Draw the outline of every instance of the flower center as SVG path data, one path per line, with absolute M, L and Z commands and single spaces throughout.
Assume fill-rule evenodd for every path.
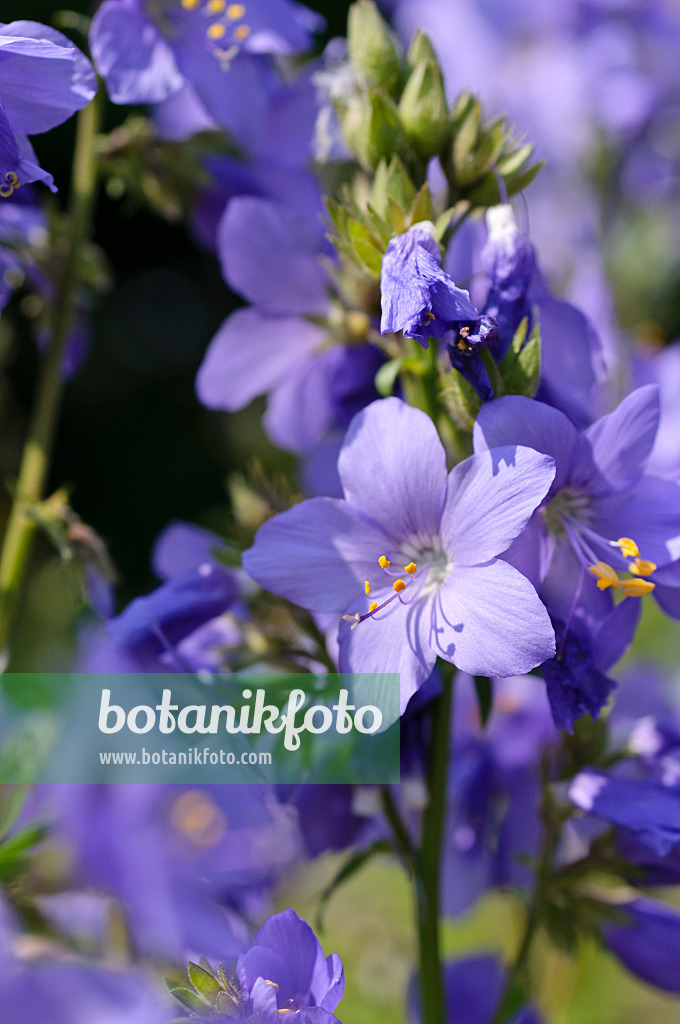
M 223 68 L 227 68 L 251 33 L 251 28 L 244 20 L 247 8 L 244 3 L 229 3 L 225 0 L 147 0 L 147 11 L 162 33 L 171 38 L 186 30 L 199 30 L 206 48 L 219 62 Z M 185 18 L 187 14 L 192 15 L 190 19 Z
M 558 538 L 564 537 L 566 533 L 563 517 L 568 516 L 586 525 L 592 517 L 589 498 L 581 490 L 571 487 L 565 487 L 559 491 L 543 511 L 544 522 L 549 533 Z
M 438 536 L 424 542 L 419 539 L 408 542 L 401 547 L 400 553 L 404 561 L 410 559 L 399 573 L 386 556 L 381 554 L 377 563 L 385 575 L 377 580 L 365 580 L 364 585 L 364 594 L 370 599 L 373 589 L 384 588 L 386 576 L 391 579 L 392 594 L 383 601 L 371 600 L 365 614 L 344 615 L 343 619 L 352 623 L 352 629 L 368 618 L 383 618 L 379 615 L 383 610 L 396 608 L 397 601 L 404 605 L 413 603 L 417 600 L 428 597 L 439 589 L 451 571 L 452 566 Z

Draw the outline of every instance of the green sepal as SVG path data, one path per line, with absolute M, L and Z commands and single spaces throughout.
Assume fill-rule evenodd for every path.
M 422 30 L 418 29 L 414 35 L 408 50 L 406 57 L 406 62 L 409 68 L 413 69 L 420 63 L 424 61 L 438 63 L 437 55 L 428 36 Z
M 460 430 L 471 433 L 478 413 L 481 407 L 481 400 L 472 385 L 456 370 L 452 369 L 445 379 L 445 383 L 441 390 L 441 397 L 454 423 Z
M 371 202 L 377 213 L 384 218 L 388 215 L 390 199 L 399 204 L 404 210 L 408 210 L 413 202 L 416 195 L 416 188 L 400 158 L 395 154 L 389 159 L 382 159 L 377 167 L 371 193 Z
M 535 324 L 528 338 L 526 339 L 528 320 L 525 316 L 516 331 L 510 348 L 498 369 L 503 381 L 505 393 L 533 397 L 537 390 L 540 378 L 542 345 L 539 323 Z
M 375 237 L 366 225 L 355 220 L 349 220 L 349 237 L 353 250 L 355 258 L 359 263 L 364 271 L 376 279 L 380 279 L 383 252 L 382 247 L 376 243 Z
M 187 971 L 189 979 L 199 995 L 210 1005 L 214 1004 L 215 999 L 221 990 L 221 987 L 215 976 L 203 967 L 192 962 L 188 962 Z
M 167 979 L 165 980 L 171 995 L 179 1002 L 191 1012 L 204 1015 L 208 1004 L 195 992 L 185 987 L 178 987 L 174 981 Z

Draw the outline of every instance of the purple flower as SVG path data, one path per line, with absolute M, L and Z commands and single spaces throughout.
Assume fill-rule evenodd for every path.
M 236 624 L 227 613 L 235 607 L 244 585 L 242 575 L 226 567 L 215 556 L 223 545 L 218 537 L 194 525 L 177 522 L 169 526 L 158 539 L 153 556 L 154 570 L 165 581 L 149 594 L 135 599 L 117 616 L 106 624 L 108 644 L 97 643 L 86 657 L 86 671 L 118 670 L 123 671 L 184 671 L 217 670 L 222 668 L 226 650 L 238 642 L 240 632 Z
M 481 315 L 476 321 L 466 321 L 456 324 L 456 332 L 445 335 L 448 355 L 452 365 L 473 387 L 483 401 L 487 401 L 494 397 L 494 392 L 489 375 L 480 355 L 481 351 L 495 346 L 499 339 L 499 328 L 494 316 Z
M 557 642 L 557 656 L 541 665 L 555 726 L 572 732 L 576 721 L 586 713 L 595 719 L 606 704 L 617 684 L 604 673 L 620 659 L 630 645 L 639 619 L 640 602 L 624 601 L 615 606 L 601 621 L 592 621 L 589 616 L 579 616 L 568 625 L 564 621 L 553 619 Z
M 490 208 L 487 214 L 488 238 L 481 257 L 490 284 L 484 307 L 484 313 L 496 319 L 500 338 L 495 354 L 498 361 L 503 358 L 522 319 L 531 315 L 531 304 L 528 294 L 536 263 L 533 247 L 526 235 L 518 230 L 511 207 L 507 205 Z
M 447 912 L 456 915 L 465 911 L 488 889 L 501 886 L 530 886 L 534 877 L 525 860 L 536 855 L 541 835 L 540 810 L 541 791 L 539 769 L 540 760 L 556 738 L 545 694 L 539 680 L 532 676 L 495 680 L 493 709 L 486 730 L 479 727 L 477 702 L 472 679 L 459 673 L 456 681 L 457 699 L 454 726 L 453 764 L 449 780 L 448 809 L 443 875 L 443 902 Z
M 465 958 L 447 963 L 444 968 L 444 979 L 447 1008 L 447 1021 L 451 1024 L 491 1024 L 502 994 L 504 979 L 502 967 L 494 956 L 483 955 Z M 422 1019 L 417 988 L 414 980 L 409 988 L 409 1024 L 420 1024 Z M 510 1024 L 540 1024 L 540 1019 L 531 1008 L 525 1008 L 511 1019 Z
M 206 2 L 199 0 L 159 0 L 153 3 L 142 0 L 104 0 L 93 20 L 90 41 L 93 58 L 113 101 L 120 104 L 160 103 L 189 83 L 210 115 L 221 125 L 232 128 L 234 115 L 249 98 L 243 94 L 252 85 L 248 58 L 240 54 L 285 53 L 307 49 L 321 20 L 309 10 L 287 0 L 250 0 L 246 3 Z
M 295 452 L 309 452 L 335 430 L 344 430 L 357 409 L 375 398 L 374 376 L 385 357 L 373 346 L 365 344 L 346 345 L 329 342 L 342 341 L 351 324 L 340 325 L 334 338 L 332 318 L 339 311 L 329 298 L 330 281 L 318 258 L 323 251 L 322 224 L 278 202 L 254 197 L 237 197 L 229 202 L 218 231 L 218 244 L 224 276 L 232 287 L 255 305 L 235 312 L 223 324 L 209 346 L 197 376 L 196 391 L 205 406 L 230 411 L 245 407 L 258 394 L 270 395 L 263 425 L 277 445 Z M 370 323 L 364 313 L 355 312 L 354 319 L 365 333 Z
M 680 554 L 680 484 L 644 472 L 655 437 L 659 414 L 658 389 L 650 386 L 635 390 L 613 411 L 580 434 L 561 412 L 534 400 L 510 395 L 483 406 L 474 427 L 475 451 L 513 443 L 528 445 L 553 457 L 557 468 L 553 487 L 526 534 L 506 557 L 531 577 L 554 616 L 569 625 L 577 602 L 579 614 L 598 624 L 611 610 L 611 598 L 606 594 L 603 564 L 618 572 L 631 571 L 644 581 L 657 566 L 669 563 Z M 611 580 L 614 588 L 625 594 L 637 588 L 624 584 L 616 574 Z M 588 567 L 598 567 L 594 573 L 598 581 L 597 587 Z M 647 587 L 636 585 L 639 591 L 653 589 L 652 580 Z
M 35 966 L 17 964 L 12 968 L 3 970 L 0 982 L 0 999 L 6 1019 L 16 1024 L 33 1024 L 40 1020 L 49 1020 L 51 1024 L 92 1024 L 93 1020 L 111 1024 L 165 1024 L 172 1009 L 142 974 L 90 968 L 71 964 L 54 963 Z
M 667 992 L 680 993 L 680 973 L 677 968 L 680 961 L 680 915 L 673 909 L 656 901 L 640 898 L 624 904 L 618 909 L 630 918 L 627 924 L 607 924 L 603 930 L 603 936 L 609 948 L 631 972 L 650 984 Z
M 588 768 L 578 774 L 572 782 L 569 792 L 571 800 L 580 808 L 619 827 L 640 845 L 646 847 L 656 856 L 663 857 L 680 847 L 680 787 L 664 785 L 652 779 L 629 778 Z
M 249 950 L 238 958 L 237 976 L 250 1013 L 256 1020 L 279 1021 L 286 1012 L 295 1013 L 302 1024 L 331 1024 L 339 1019 L 332 1015 L 344 993 L 344 975 L 341 961 L 336 953 L 326 957 L 313 931 L 291 908 L 268 919 L 257 933 Z
M 34 181 L 43 181 L 55 192 L 52 176 L 41 168 L 26 136 L 45 132 L 60 124 L 91 101 L 96 91 L 96 78 L 91 65 L 79 50 L 62 34 L 40 23 L 29 21 L 18 21 L 0 25 L 0 197 L 8 198 L 21 186 Z
M 429 224 L 424 221 L 391 240 L 382 262 L 381 281 L 381 298 L 382 308 L 381 333 L 402 331 L 406 337 L 415 338 L 427 349 L 429 337 L 441 337 L 458 322 L 478 321 L 480 315 L 470 300 L 468 292 L 457 287 L 441 266 L 441 254 Z
M 116 898 L 136 948 L 150 955 L 177 961 L 192 953 L 235 958 L 248 945 L 244 919 L 260 918 L 268 910 L 268 890 L 298 854 L 294 825 L 267 786 L 46 786 L 42 792 L 55 835 L 73 854 L 73 882 L 76 887 L 93 887 Z
M 554 654 L 554 635 L 545 611 L 527 579 L 497 557 L 521 531 L 553 479 L 552 461 L 524 447 L 513 447 L 472 457 L 446 473 L 445 453 L 431 419 L 394 397 L 373 403 L 352 421 L 337 464 L 345 499 L 313 498 L 268 521 L 259 531 L 253 547 L 244 554 L 244 567 L 263 587 L 316 612 L 347 612 L 339 633 L 341 672 L 401 673 L 401 711 L 430 674 L 438 655 L 472 674 L 509 675 L 525 672 Z

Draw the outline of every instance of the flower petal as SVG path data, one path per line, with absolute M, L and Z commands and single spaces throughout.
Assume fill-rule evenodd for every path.
M 548 491 L 554 477 L 555 469 L 553 459 L 524 446 L 508 446 L 473 455 L 455 467 L 449 475 L 446 501 L 441 522 L 441 535 L 446 549 L 456 565 L 475 565 L 483 563 L 504 551 L 521 532 Z
M 436 653 L 471 675 L 506 676 L 523 674 L 555 655 L 554 633 L 547 612 L 530 583 L 515 569 L 501 560 L 493 560 L 489 564 L 475 567 L 456 567 L 441 588 L 435 602 Z
M 184 80 L 177 67 L 171 49 L 142 11 L 136 0 L 104 0 L 93 19 L 90 37 L 91 52 L 100 75 L 105 79 L 110 99 L 117 104 L 156 103 L 161 102 L 181 88 Z
M 446 489 L 445 453 L 433 422 L 425 413 L 409 406 L 398 398 L 386 398 L 372 403 L 352 420 L 338 460 L 338 469 L 347 501 L 363 509 L 379 522 L 397 539 L 403 541 L 413 537 L 432 537 L 438 533 Z
M 17 132 L 28 135 L 47 131 L 60 124 L 89 103 L 97 91 L 96 76 L 89 61 L 68 38 L 52 28 L 33 21 L 18 21 L 0 26 L 0 93 L 10 121 Z
M 431 646 L 431 601 L 417 600 L 409 606 L 397 601 L 376 617 L 367 619 L 353 629 L 346 621 L 341 622 L 339 636 L 341 672 L 383 674 L 400 673 L 400 714 L 403 714 L 409 701 L 418 688 L 429 678 L 436 660 L 436 653 Z
M 631 393 L 618 407 L 615 411 L 601 418 L 584 432 L 585 449 L 579 454 L 579 463 L 574 480 L 575 486 L 581 486 L 594 496 L 609 494 L 613 491 L 620 491 L 632 485 L 643 473 L 655 440 L 659 422 L 660 412 L 659 391 L 657 385 L 647 385 Z
M 475 453 L 496 447 L 513 444 L 523 445 L 550 456 L 555 460 L 556 472 L 552 489 L 554 493 L 563 487 L 567 481 L 572 457 L 578 438 L 577 431 L 564 414 L 550 406 L 522 396 L 506 396 L 483 405 L 475 423 L 473 435 Z
M 383 552 L 389 557 L 395 544 L 381 528 L 360 510 L 343 501 L 329 498 L 315 498 L 304 502 L 264 523 L 258 532 L 253 546 L 243 554 L 243 566 L 248 574 L 267 590 L 316 612 L 345 612 L 361 592 L 368 573 L 375 571 L 377 559 Z
M 243 408 L 257 395 L 267 392 L 290 372 L 295 365 L 323 342 L 324 333 L 319 327 L 301 319 L 267 314 L 257 309 L 238 309 L 224 322 L 209 345 L 196 379 L 196 390 L 200 401 L 209 408 L 231 411 Z
M 255 196 L 238 196 L 228 203 L 218 229 L 218 248 L 224 276 L 231 287 L 248 300 L 270 311 L 281 313 L 325 313 L 328 306 L 325 284 L 325 274 L 317 260 L 317 253 L 321 243 L 321 235 L 314 224 L 284 204 Z

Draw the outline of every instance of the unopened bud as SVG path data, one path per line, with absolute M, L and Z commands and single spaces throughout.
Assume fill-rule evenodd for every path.
M 348 41 L 349 55 L 358 80 L 369 88 L 379 88 L 390 94 L 394 93 L 399 85 L 401 74 L 401 50 L 398 42 L 372 0 L 357 0 L 349 10 L 348 25 Z

